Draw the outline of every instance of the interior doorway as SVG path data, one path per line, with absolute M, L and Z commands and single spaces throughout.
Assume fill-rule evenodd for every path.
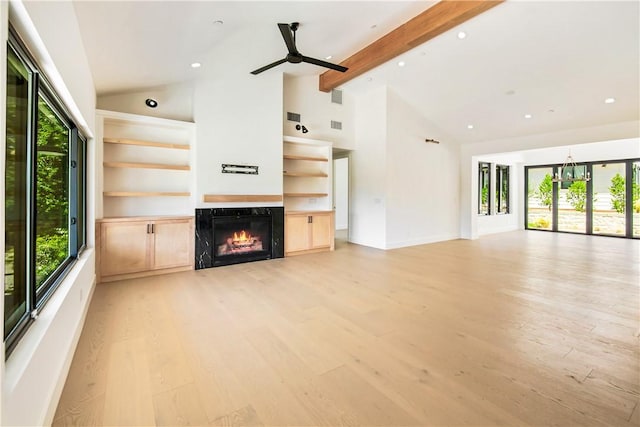
M 335 233 L 336 243 L 349 241 L 349 182 L 350 152 L 342 150 L 333 152 L 333 206 L 335 213 Z

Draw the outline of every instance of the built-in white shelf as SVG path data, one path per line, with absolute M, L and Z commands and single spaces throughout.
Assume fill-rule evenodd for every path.
M 96 140 L 100 141 L 98 152 L 98 175 L 103 179 L 98 179 L 98 191 L 103 194 L 97 209 L 97 218 L 106 217 L 122 217 L 167 215 L 168 216 L 192 214 L 196 204 L 193 196 L 195 189 L 195 179 L 192 168 L 194 163 L 195 123 L 102 110 L 97 110 Z
M 286 211 L 332 210 L 332 146 L 331 142 L 294 137 L 285 137 L 283 148 L 283 174 L 284 180 L 283 187 L 284 205 Z

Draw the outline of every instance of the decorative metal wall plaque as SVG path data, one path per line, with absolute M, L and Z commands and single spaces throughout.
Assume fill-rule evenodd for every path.
M 248 165 L 240 165 L 226 164 L 222 164 L 222 173 L 246 174 L 258 175 L 258 166 Z

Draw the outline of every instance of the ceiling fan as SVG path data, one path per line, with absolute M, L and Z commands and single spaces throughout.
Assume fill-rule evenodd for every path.
M 304 62 L 332 69 L 337 71 L 344 72 L 349 68 L 302 55 L 296 48 L 296 32 L 299 26 L 299 22 L 294 22 L 290 24 L 279 23 L 278 26 L 288 50 L 288 53 L 286 57 L 253 71 L 250 73 L 256 75 L 281 64 L 285 62 L 296 63 Z

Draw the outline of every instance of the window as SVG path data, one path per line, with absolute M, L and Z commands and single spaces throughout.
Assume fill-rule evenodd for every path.
M 478 190 L 478 215 L 490 215 L 490 164 L 481 162 L 479 165 Z
M 43 76 L 39 73 L 36 65 L 11 30 L 7 49 L 7 83 L 5 199 L 5 300 L 4 322 L 6 354 L 10 353 L 40 308 L 56 288 L 85 244 L 86 142 Z
M 496 165 L 496 209 L 497 213 L 505 214 L 509 213 L 509 166 L 501 165 Z
M 525 228 L 553 231 L 634 238 L 640 237 L 640 180 L 640 161 L 636 159 L 621 159 L 617 160 L 586 162 L 568 167 L 563 165 L 525 166 L 525 187 L 527 194 L 525 201 L 526 222 Z M 554 180 L 553 176 L 562 176 L 562 181 Z

